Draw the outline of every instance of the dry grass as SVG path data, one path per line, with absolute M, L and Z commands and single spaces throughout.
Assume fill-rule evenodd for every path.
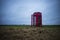
M 0 40 L 60 40 L 60 28 L 44 28 L 36 27 L 38 28 L 34 27 L 24 28 L 23 29 L 19 28 L 14 28 L 10 27 L 12 28 L 6 27 L 7 28 L 3 27 L 5 28 L 0 28 Z

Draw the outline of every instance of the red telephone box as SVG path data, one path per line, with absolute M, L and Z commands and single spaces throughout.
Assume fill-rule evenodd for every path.
M 40 12 L 34 12 L 31 16 L 31 26 L 42 27 L 42 13 Z

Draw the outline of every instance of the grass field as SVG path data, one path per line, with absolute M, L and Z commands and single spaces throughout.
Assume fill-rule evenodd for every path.
M 0 40 L 60 40 L 60 25 L 44 25 L 41 27 L 32 27 L 28 25 L 4 25 L 2 26 L 1 24 L 0 29 Z

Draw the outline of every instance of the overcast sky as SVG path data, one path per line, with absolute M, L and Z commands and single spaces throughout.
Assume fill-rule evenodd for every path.
M 0 14 L 0 24 L 2 24 L 6 25 L 4 24 L 9 25 L 17 24 L 17 25 L 21 24 L 25 24 L 30 25 L 31 23 L 31 14 L 33 14 L 35 12 L 41 12 L 42 14 L 42 24 L 45 25 L 56 25 L 60 24 L 60 14 L 59 16 L 60 12 L 60 2 L 59 4 L 60 0 L 0 0 L 1 4 L 0 9 L 1 7 Z

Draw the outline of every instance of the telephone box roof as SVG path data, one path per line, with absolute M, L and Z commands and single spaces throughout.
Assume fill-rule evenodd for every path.
M 34 16 L 39 15 L 41 15 L 41 12 L 34 12 L 33 16 L 34 14 Z

